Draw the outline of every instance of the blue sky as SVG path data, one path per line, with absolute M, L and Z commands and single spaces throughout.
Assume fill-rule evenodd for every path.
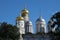
M 41 12 L 43 18 L 46 20 L 46 24 L 47 24 L 51 16 L 58 11 L 60 11 L 60 0 L 0 0 L 0 22 L 4 22 L 4 21 L 10 24 L 11 24 L 15 25 L 16 21 L 16 17 L 19 16 L 20 12 L 21 14 L 21 10 L 23 10 L 24 6 L 25 3 L 26 5 L 26 7 L 29 11 L 29 15 L 30 19 L 33 23 L 34 30 L 35 32 L 35 22 L 37 18 L 39 18 Z

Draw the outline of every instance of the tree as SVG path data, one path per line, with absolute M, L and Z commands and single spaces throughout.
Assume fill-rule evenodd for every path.
M 18 30 L 19 30 L 17 27 L 10 24 L 5 23 L 7 22 L 2 22 L 4 23 L 1 23 L 0 34 L 0 38 L 4 40 L 6 39 L 9 40 L 7 39 L 11 40 L 10 39 L 14 40 L 18 40 L 19 36 Z
M 56 39 L 54 40 L 60 40 L 60 12 L 58 12 L 54 14 L 50 19 L 48 23 L 48 27 L 50 28 L 50 33 L 55 36 L 56 36 Z M 52 37 L 52 39 L 53 39 L 53 38 Z

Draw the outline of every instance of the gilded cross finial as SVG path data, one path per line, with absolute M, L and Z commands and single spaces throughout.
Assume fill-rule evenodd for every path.
M 24 6 L 24 9 L 26 9 L 26 3 Z
M 40 20 L 42 18 L 42 14 L 40 9 L 40 15 L 39 13 L 40 16 Z

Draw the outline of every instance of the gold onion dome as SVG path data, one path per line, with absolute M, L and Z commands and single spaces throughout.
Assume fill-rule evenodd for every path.
M 16 21 L 23 20 L 24 20 L 24 18 L 20 16 L 18 16 L 16 20 Z
M 22 13 L 24 13 L 28 14 L 29 12 L 26 8 L 25 6 L 24 9 L 23 8 Z

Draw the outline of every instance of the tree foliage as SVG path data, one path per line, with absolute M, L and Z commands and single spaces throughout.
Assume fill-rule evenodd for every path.
M 51 34 L 52 40 L 54 39 L 55 40 L 60 40 L 60 12 L 58 12 L 54 14 L 50 19 L 48 23 L 48 27 L 50 28 L 50 32 L 49 33 Z M 56 36 L 56 39 L 52 37 L 55 36 Z
M 1 23 L 0 28 L 0 40 L 18 40 L 19 36 L 18 30 L 19 30 L 17 27 L 10 24 L 7 24 L 6 22 L 2 22 L 4 23 Z

